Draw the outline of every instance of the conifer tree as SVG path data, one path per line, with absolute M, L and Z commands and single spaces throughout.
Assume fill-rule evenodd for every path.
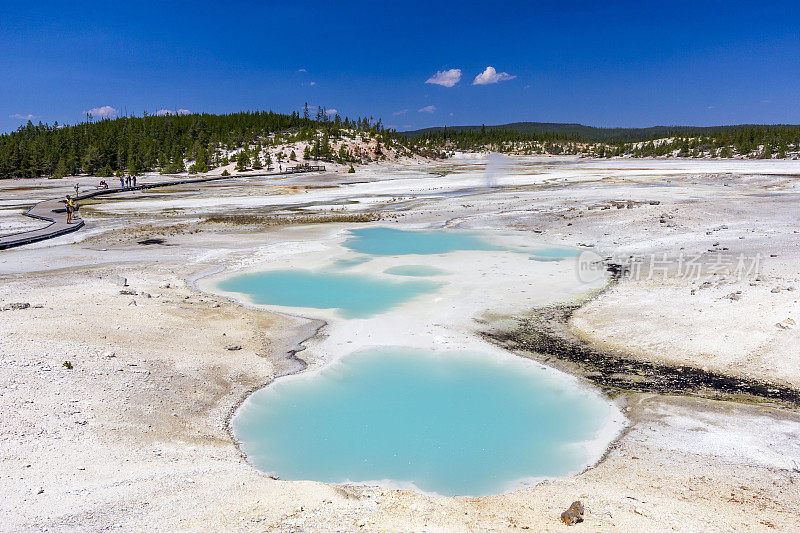
M 248 153 L 246 149 L 242 149 L 237 157 L 237 161 L 236 170 L 241 172 L 246 170 L 250 165 L 250 158 Z
M 113 177 L 113 171 L 109 164 L 106 164 L 105 166 L 98 171 L 97 175 L 101 177 Z
M 60 158 L 55 168 L 54 177 L 58 178 L 62 178 L 70 174 L 68 167 L 64 159 Z
M 195 167 L 197 172 L 208 172 L 209 168 L 209 155 L 207 149 L 201 145 L 197 153 L 197 158 L 195 163 Z
M 142 170 L 137 157 L 132 157 L 128 169 L 128 173 L 132 176 L 137 176 L 141 174 Z
M 255 170 L 259 170 L 263 168 L 263 166 L 260 159 L 260 151 L 257 147 L 253 152 L 252 161 L 252 168 Z

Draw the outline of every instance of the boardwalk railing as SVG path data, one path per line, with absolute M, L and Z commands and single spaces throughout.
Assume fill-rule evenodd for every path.
M 322 171 L 326 170 L 325 166 L 319 165 L 311 165 L 305 164 L 303 165 L 299 165 L 292 167 L 287 167 L 286 172 L 287 174 L 296 173 L 309 172 Z

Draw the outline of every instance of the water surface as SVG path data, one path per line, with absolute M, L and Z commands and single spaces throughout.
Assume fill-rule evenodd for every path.
M 506 246 L 492 242 L 489 234 L 485 233 L 443 229 L 429 230 L 403 230 L 395 228 L 372 227 L 350 230 L 351 237 L 345 240 L 343 245 L 353 251 L 374 256 L 399 255 L 409 255 L 414 254 L 423 255 L 444 254 L 457 251 L 504 251 L 530 254 L 531 259 L 542 261 L 556 261 L 579 256 L 582 251 L 563 247 Z
M 274 270 L 241 275 L 223 280 L 217 285 L 222 291 L 246 294 L 255 304 L 324 309 L 338 309 L 341 315 L 348 318 L 363 318 L 384 312 L 422 294 L 433 292 L 441 286 L 437 283 L 425 280 L 397 280 L 378 278 L 374 276 L 303 270 Z
M 591 454 L 582 444 L 595 438 L 610 414 L 611 407 L 596 394 L 578 387 L 576 383 L 520 359 L 468 352 L 445 353 L 398 348 L 382 348 L 350 354 L 315 375 L 294 377 L 277 382 L 251 396 L 233 420 L 233 430 L 255 467 L 289 480 L 317 480 L 336 483 L 391 480 L 391 485 L 410 486 L 444 495 L 487 495 L 518 488 L 522 479 L 567 475 L 586 467 Z
M 344 243 L 345 247 L 357 252 L 374 255 L 442 254 L 456 251 L 469 250 L 503 250 L 503 248 L 490 243 L 485 237 L 475 233 L 449 230 L 420 230 L 410 231 L 393 228 L 376 227 L 351 230 L 352 237 L 348 238 Z

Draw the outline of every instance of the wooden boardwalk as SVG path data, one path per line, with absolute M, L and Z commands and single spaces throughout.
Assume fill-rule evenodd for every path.
M 37 203 L 27 211 L 25 215 L 52 223 L 39 229 L 0 236 L 0 249 L 6 249 L 56 237 L 76 231 L 85 226 L 85 222 L 81 219 L 77 219 L 71 224 L 67 224 L 64 200 L 58 199 L 47 200 Z M 106 189 L 97 189 L 74 197 L 79 201 L 84 199 L 132 191 L 187 184 L 200 183 L 238 178 L 287 175 L 303 172 L 325 171 L 325 166 L 309 166 L 299 170 L 295 167 L 282 172 L 261 174 L 218 176 L 201 178 L 172 180 L 163 182 L 138 185 L 134 187 L 110 187 Z
M 85 225 L 83 220 L 77 218 L 73 224 L 67 224 L 64 203 L 60 200 L 52 199 L 37 203 L 27 211 L 25 215 L 52 223 L 40 229 L 11 234 L 0 237 L 0 249 L 4 249 L 31 243 L 55 237 L 76 231 Z

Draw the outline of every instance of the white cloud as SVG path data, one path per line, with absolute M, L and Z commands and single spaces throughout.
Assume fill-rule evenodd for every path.
M 433 105 L 428 105 L 418 110 L 418 112 L 423 113 L 427 113 L 431 114 L 435 112 L 437 108 Z
M 503 81 L 514 79 L 517 76 L 502 72 L 498 73 L 493 66 L 487 66 L 483 72 L 476 76 L 473 82 L 473 85 L 481 85 L 494 84 Z
M 316 82 L 315 81 L 311 81 L 309 84 L 309 86 L 315 86 L 316 84 Z
M 21 120 L 32 120 L 36 118 L 38 118 L 32 114 L 24 114 L 16 113 L 8 116 L 10 117 L 8 118 L 13 118 Z
M 118 110 L 108 105 L 100 107 L 91 109 L 85 112 L 91 115 L 95 118 L 113 118 L 117 116 Z
M 328 115 L 334 115 L 338 113 L 337 109 L 328 109 L 324 112 Z
M 187 109 L 178 109 L 177 112 L 178 115 L 186 115 L 191 113 L 191 111 Z
M 308 71 L 304 68 L 301 68 L 296 71 L 298 72 L 305 73 Z
M 460 69 L 450 69 L 443 71 L 437 71 L 435 74 L 425 81 L 426 84 L 434 84 L 446 87 L 452 87 L 460 81 L 462 73 Z
M 408 111 L 408 109 L 403 109 L 392 113 L 392 116 L 398 116 L 406 114 Z
M 174 112 L 170 110 L 166 109 L 161 109 L 155 112 L 155 116 L 165 116 L 174 114 Z

